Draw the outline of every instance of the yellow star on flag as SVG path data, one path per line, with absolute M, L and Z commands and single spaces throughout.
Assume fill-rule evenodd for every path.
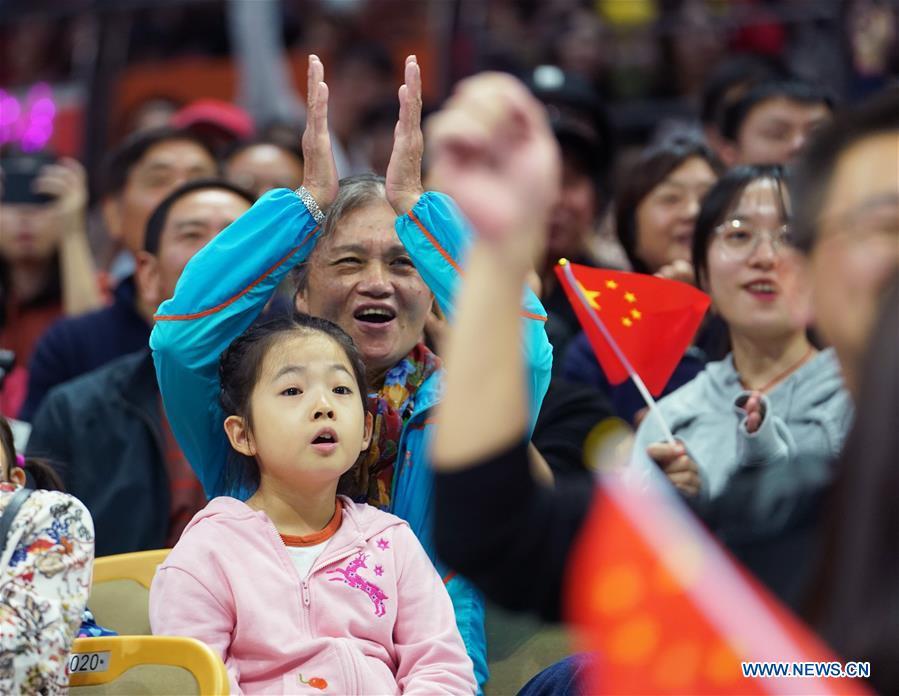
M 633 293 L 629 292 L 624 293 L 624 298 L 627 302 L 632 303 L 636 302 L 636 297 Z
M 581 283 L 578 283 L 579 287 L 581 291 L 587 299 L 591 307 L 597 310 L 601 309 L 597 302 L 596 303 L 596 298 L 600 295 L 600 291 L 590 291 L 585 288 Z
M 637 309 L 633 309 L 630 313 L 633 318 L 638 320 L 642 318 L 642 313 L 638 310 Z
M 627 317 L 623 317 L 621 321 L 622 321 L 622 324 L 626 327 L 630 327 L 633 325 L 633 321 L 629 318 Z
M 616 289 L 618 286 L 617 282 L 613 280 L 610 280 L 606 281 L 606 287 L 610 289 Z

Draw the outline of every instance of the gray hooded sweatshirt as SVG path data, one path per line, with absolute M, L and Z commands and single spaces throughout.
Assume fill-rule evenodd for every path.
M 746 415 L 741 406 L 750 394 L 740 383 L 731 354 L 721 361 L 711 363 L 693 380 L 660 401 L 659 408 L 676 439 L 682 440 L 700 472 L 703 487 L 694 507 L 712 528 L 728 537 L 756 538 L 780 533 L 810 503 L 831 480 L 834 461 L 841 448 L 852 419 L 852 405 L 832 349 L 822 351 L 762 397 L 765 415 L 759 429 L 751 435 L 746 429 Z M 629 474 L 642 478 L 657 474 L 659 469 L 646 453 L 647 445 L 664 440 L 663 432 L 653 415 L 649 413 L 638 428 Z

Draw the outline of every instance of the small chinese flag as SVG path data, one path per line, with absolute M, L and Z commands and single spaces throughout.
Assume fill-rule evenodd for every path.
M 669 491 L 651 489 L 639 492 L 625 486 L 620 479 L 601 478 L 592 511 L 573 550 L 566 576 L 565 609 L 576 638 L 576 650 L 590 655 L 583 692 L 591 694 L 815 694 L 869 694 L 867 683 L 861 679 L 834 678 L 842 669 L 837 657 L 769 593 L 740 569 Z M 758 677 L 744 676 L 744 662 L 790 663 L 807 671 L 804 676 Z
M 687 284 L 643 274 L 592 268 L 562 260 L 555 270 L 609 382 L 617 385 L 628 379 L 630 375 L 588 313 L 594 311 L 653 396 L 660 395 L 693 338 L 710 303 L 706 294 Z M 565 264 L 570 268 L 588 302 L 590 309 L 586 308 L 562 269 Z

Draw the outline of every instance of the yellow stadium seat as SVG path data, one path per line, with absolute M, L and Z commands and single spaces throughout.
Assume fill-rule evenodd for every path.
M 151 633 L 148 611 L 149 589 L 157 566 L 165 560 L 171 549 L 160 549 L 95 558 L 91 591 L 88 606 L 99 625 L 113 630 L 122 635 L 142 635 Z
M 229 693 L 227 672 L 221 659 L 206 644 L 191 638 L 160 636 L 119 636 L 75 639 L 69 660 L 70 692 L 73 696 L 84 696 L 98 694 L 127 694 L 137 696 L 143 694 L 187 696 L 191 695 L 216 696 Z

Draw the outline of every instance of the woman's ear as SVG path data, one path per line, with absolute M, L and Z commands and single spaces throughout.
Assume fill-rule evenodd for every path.
M 24 469 L 18 466 L 14 466 L 11 470 L 9 478 L 11 482 L 17 485 L 21 486 L 25 486 L 27 478 L 26 473 Z
M 365 450 L 370 446 L 373 432 L 373 418 L 371 413 L 366 410 L 365 417 L 363 442 L 360 451 L 361 452 Z
M 256 456 L 256 449 L 251 432 L 244 418 L 236 415 L 231 415 L 226 418 L 224 422 L 224 428 L 229 441 L 233 449 L 239 453 L 249 457 Z

